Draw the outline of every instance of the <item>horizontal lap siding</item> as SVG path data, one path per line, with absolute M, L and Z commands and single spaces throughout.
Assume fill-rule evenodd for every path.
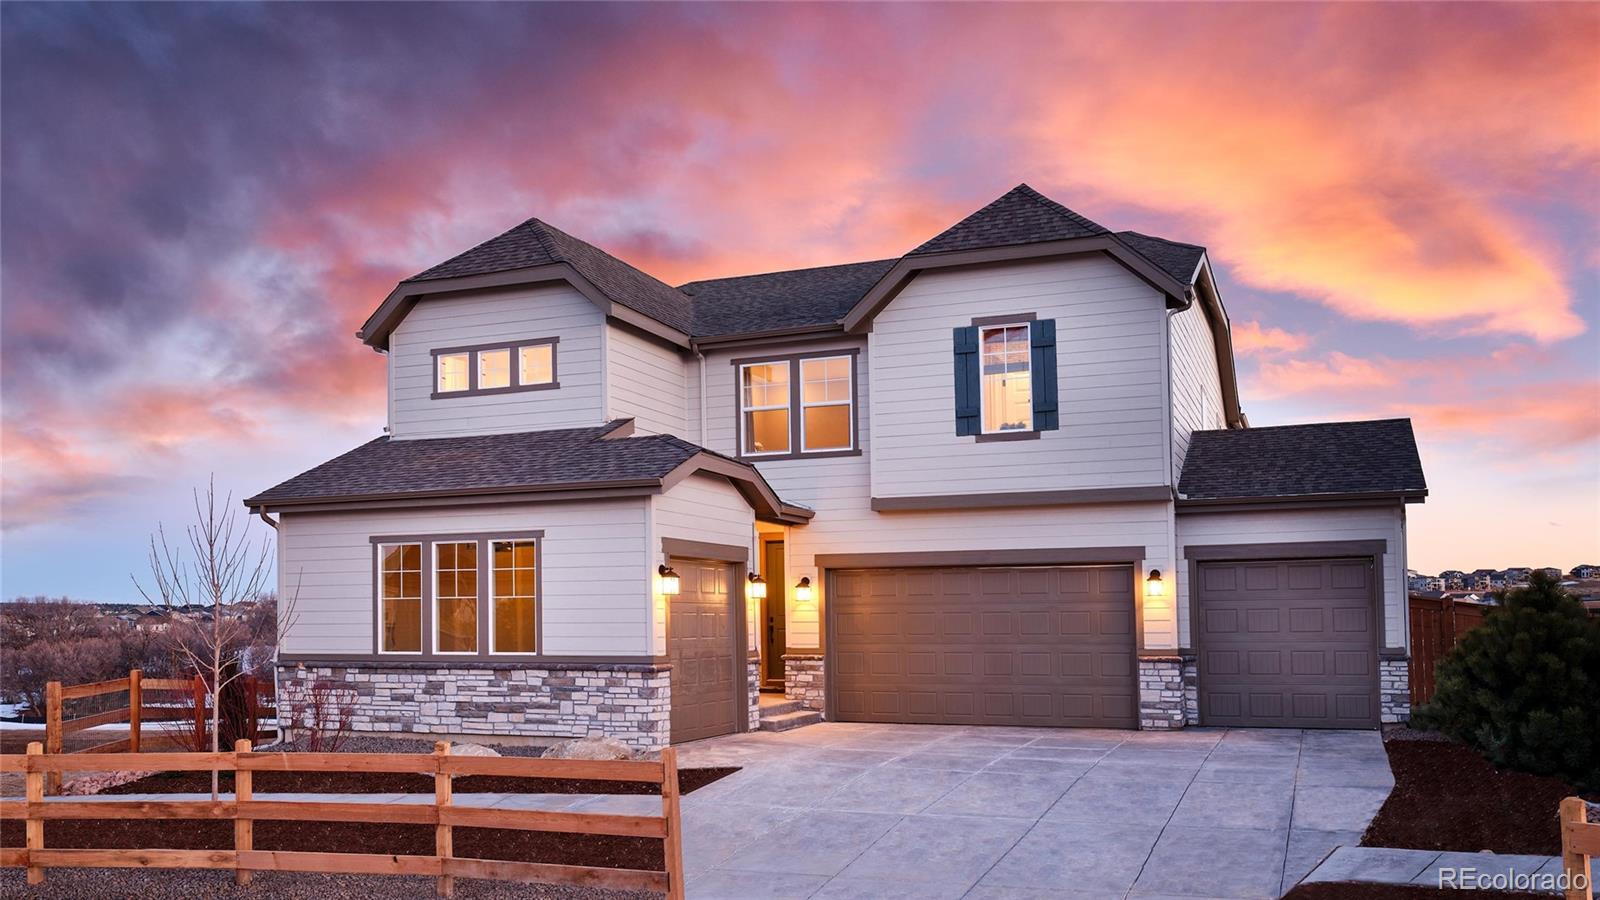
M 1170 335 L 1172 366 L 1172 448 L 1174 473 L 1180 473 L 1193 431 L 1225 428 L 1220 381 L 1213 338 L 1206 321 L 1206 314 L 1201 304 L 1195 303 L 1190 308 L 1173 315 Z
M 872 358 L 871 495 L 881 497 L 1165 485 L 1171 432 L 1165 420 L 1162 340 L 1164 305 L 1159 294 L 1109 259 L 1097 256 L 920 274 L 876 317 L 870 338 Z M 970 325 L 973 318 L 1029 312 L 1056 321 L 1060 428 L 1028 442 L 984 443 L 955 435 L 951 330 Z
M 578 503 L 531 504 L 411 511 L 283 514 L 280 526 L 280 596 L 296 596 L 297 621 L 284 639 L 287 654 L 372 653 L 373 633 L 373 535 L 437 535 L 544 530 L 541 587 L 544 653 L 560 655 L 642 655 L 650 652 L 645 506 L 644 498 Z
M 669 434 L 694 439 L 686 427 L 688 385 L 685 361 L 677 351 L 615 326 L 607 326 L 607 368 L 608 418 L 634 418 L 636 430 L 641 433 Z
M 1186 545 L 1266 544 L 1319 542 L 1386 541 L 1388 550 L 1380 564 L 1384 608 L 1385 647 L 1406 645 L 1405 530 L 1403 506 L 1397 504 L 1391 507 L 1369 507 L 1180 515 L 1176 520 L 1180 557 Z M 1193 586 L 1189 582 L 1188 564 L 1177 567 L 1178 600 L 1182 618 L 1180 633 L 1184 646 L 1192 646 L 1188 613 Z
M 670 538 L 751 548 L 754 531 L 754 514 L 746 500 L 726 479 L 717 476 L 695 475 L 681 481 L 664 494 L 652 497 L 650 554 L 647 568 L 651 573 L 662 561 L 662 538 Z M 652 644 L 657 655 L 666 655 L 666 606 L 660 597 L 654 603 Z M 746 622 L 752 629 L 758 617 L 749 615 Z M 751 633 L 749 647 L 757 646 Z
M 473 296 L 426 300 L 417 304 L 393 332 L 389 357 L 391 433 L 398 438 L 429 437 L 541 430 L 599 425 L 604 421 L 602 340 L 605 327 L 601 312 L 570 286 L 560 285 L 481 293 Z M 430 398 L 435 386 L 432 350 L 557 336 L 557 389 L 472 397 Z

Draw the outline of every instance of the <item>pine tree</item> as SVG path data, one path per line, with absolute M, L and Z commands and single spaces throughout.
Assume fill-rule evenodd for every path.
M 1415 713 L 1413 721 L 1420 726 L 1433 728 L 1476 748 L 1498 766 L 1561 777 L 1583 788 L 1600 788 L 1600 620 L 1588 616 L 1582 605 L 1546 573 L 1534 572 L 1528 586 L 1508 592 L 1478 627 L 1467 633 L 1438 665 L 1435 697 Z

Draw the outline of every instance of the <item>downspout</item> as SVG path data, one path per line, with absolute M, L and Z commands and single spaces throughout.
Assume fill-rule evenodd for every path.
M 706 402 L 707 398 L 706 379 L 706 361 L 703 353 L 697 345 L 694 350 L 698 365 L 698 373 L 697 384 L 699 397 L 698 408 L 698 443 L 701 447 L 705 447 L 707 439 L 707 421 Z
M 1165 403 L 1167 420 L 1166 457 L 1169 489 L 1173 497 L 1165 518 L 1167 546 L 1170 554 L 1171 598 L 1174 627 L 1174 649 L 1180 649 L 1184 643 L 1184 629 L 1187 624 L 1192 630 L 1192 623 L 1187 622 L 1184 612 L 1185 604 L 1179 603 L 1178 579 L 1183 568 L 1176 533 L 1176 502 L 1178 483 L 1178 472 L 1172 445 L 1172 430 L 1175 426 L 1173 397 L 1174 375 L 1172 354 L 1174 321 L 1176 315 L 1193 307 L 1197 297 L 1192 286 L 1185 294 L 1183 306 L 1166 311 L 1164 351 L 1165 359 Z

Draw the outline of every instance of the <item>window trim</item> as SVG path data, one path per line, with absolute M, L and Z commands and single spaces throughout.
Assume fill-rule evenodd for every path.
M 1032 349 L 1032 333 L 1035 320 L 1031 316 L 1027 319 L 1005 320 L 976 324 L 978 343 L 979 400 L 979 438 L 1006 439 L 1012 435 L 1037 435 L 1038 431 L 1033 410 L 1032 382 L 1033 374 Z M 984 337 L 986 331 L 1005 330 L 1019 326 L 1025 329 L 1026 337 L 1024 344 L 1027 351 L 1026 372 L 1029 385 L 1028 427 L 1021 429 L 1000 429 L 991 431 L 986 429 L 987 395 L 985 388 L 985 375 L 983 371 Z M 1009 353 L 1009 339 L 1006 346 Z M 1009 367 L 1005 374 L 1010 374 Z
M 794 364 L 780 361 L 750 362 L 739 365 L 736 370 L 738 407 L 738 445 L 741 456 L 752 458 L 780 458 L 794 455 L 798 446 L 794 436 L 795 415 Z M 756 367 L 775 367 L 781 364 L 786 365 L 788 378 L 786 382 L 788 393 L 782 406 L 764 406 L 746 407 L 743 390 L 746 371 Z M 783 450 L 746 452 L 744 448 L 745 426 L 747 413 L 770 411 L 785 410 L 788 442 Z
M 853 357 L 840 355 L 810 357 L 794 361 L 791 374 L 799 376 L 798 396 L 800 401 L 798 410 L 799 434 L 798 452 L 809 455 L 814 454 L 846 451 L 854 449 L 856 438 L 854 423 L 855 415 L 855 362 Z M 806 403 L 804 395 L 804 367 L 807 362 L 826 361 L 845 358 L 849 363 L 847 373 L 849 396 L 843 401 L 825 401 Z M 807 409 L 842 406 L 847 408 L 847 427 L 848 441 L 845 447 L 819 448 L 815 450 L 808 449 L 805 424 Z
M 369 536 L 373 557 L 372 575 L 373 653 L 375 658 L 402 658 L 426 661 L 456 661 L 476 659 L 531 660 L 544 659 L 544 594 L 543 581 L 545 550 L 543 530 L 506 530 L 462 533 L 442 533 Z M 534 650 L 530 652 L 489 653 L 491 636 L 483 606 L 490 601 L 488 545 L 495 540 L 534 541 L 536 554 L 534 626 L 535 630 Z M 437 545 L 445 543 L 476 543 L 478 547 L 478 638 L 476 652 L 441 652 L 436 651 L 435 592 Z M 422 626 L 424 637 L 419 651 L 383 651 L 382 646 L 382 589 L 381 548 L 400 544 L 421 544 Z
M 463 397 L 483 396 L 542 390 L 559 389 L 559 335 L 462 346 L 435 348 L 430 350 L 433 382 L 430 399 L 447 399 Z M 526 346 L 551 346 L 551 381 L 528 384 L 521 383 L 520 351 Z M 498 350 L 508 350 L 510 360 L 509 385 L 502 387 L 478 388 L 480 354 Z M 439 391 L 438 369 L 440 356 L 468 354 L 468 389 L 453 391 Z
M 860 424 L 859 365 L 860 347 L 845 347 L 795 353 L 736 358 L 729 361 L 734 370 L 733 384 L 735 427 L 735 457 L 754 462 L 797 459 L 816 459 L 862 455 Z M 800 375 L 800 364 L 803 360 L 850 357 L 850 444 L 849 448 L 808 451 L 802 449 L 802 426 L 803 412 Z M 743 371 L 746 366 L 787 363 L 790 367 L 790 390 L 789 405 L 790 448 L 785 452 L 744 453 L 745 408 L 743 401 Z
M 537 538 L 499 537 L 486 538 L 484 545 L 489 554 L 487 561 L 488 580 L 484 588 L 483 604 L 487 606 L 487 655 L 498 657 L 528 656 L 529 651 L 498 651 L 494 649 L 495 627 L 495 609 L 493 544 L 497 542 L 533 542 L 535 554 L 533 603 L 534 607 L 534 653 L 538 651 L 543 637 L 542 630 L 542 576 L 544 568 L 542 539 Z
M 426 655 L 428 644 L 426 639 L 428 619 L 428 606 L 430 593 L 427 582 L 428 573 L 426 544 L 421 541 L 396 538 L 373 541 L 374 565 L 373 569 L 374 585 L 374 653 L 380 656 L 395 657 L 421 657 Z M 383 557 L 385 548 L 406 546 L 415 544 L 419 550 L 419 584 L 418 609 L 419 641 L 417 650 L 384 650 L 383 632 L 384 620 L 383 609 L 386 598 L 383 592 Z M 402 590 L 404 568 L 402 568 Z

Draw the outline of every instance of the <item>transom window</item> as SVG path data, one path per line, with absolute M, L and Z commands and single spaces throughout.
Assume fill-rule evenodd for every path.
M 420 652 L 422 648 L 422 547 L 420 543 L 379 545 L 380 577 L 379 593 L 380 647 L 381 652 Z
M 438 349 L 433 351 L 435 374 L 434 398 L 555 388 L 559 386 L 556 377 L 556 345 L 559 339 L 551 337 L 487 346 Z
M 821 453 L 855 452 L 854 354 L 844 354 L 739 363 L 739 454 L 748 457 L 785 457 Z
M 982 432 L 986 434 L 1033 430 L 1032 376 L 1030 366 L 1030 324 L 1025 322 L 984 327 L 980 328 L 981 416 Z
M 540 531 L 523 531 L 494 535 L 372 539 L 377 548 L 376 597 L 379 652 L 432 657 L 538 653 Z

